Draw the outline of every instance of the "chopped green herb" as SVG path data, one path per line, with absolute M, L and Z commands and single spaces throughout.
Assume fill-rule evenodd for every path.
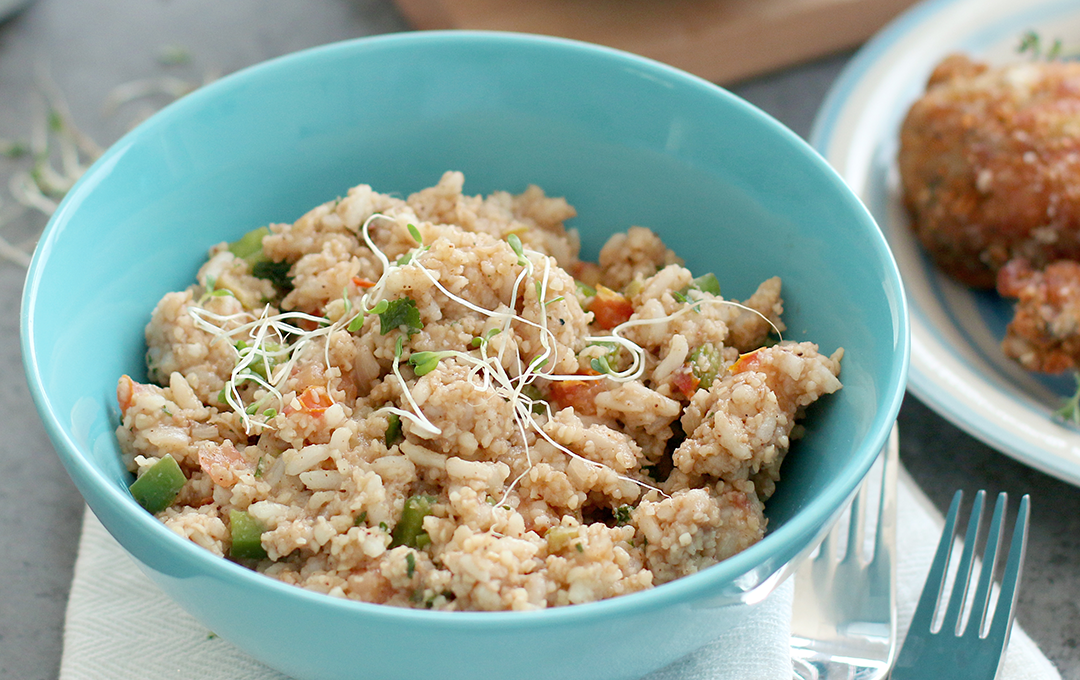
M 389 529 L 388 524 L 387 526 L 386 522 L 381 521 L 378 526 L 383 531 L 388 531 Z
M 1073 425 L 1080 426 L 1080 372 L 1077 372 L 1073 375 L 1077 385 L 1077 390 L 1073 396 L 1065 400 L 1060 408 L 1055 411 L 1054 415 Z
M 263 531 L 261 523 L 245 511 L 237 510 L 229 510 L 229 518 L 231 539 L 230 556 L 237 559 L 266 559 L 267 554 L 261 543 L 261 538 Z
M 252 275 L 258 278 L 269 280 L 279 291 L 288 291 L 293 288 L 292 277 L 288 276 L 291 266 L 287 261 L 276 262 L 268 260 L 260 260 L 252 265 Z
M 260 456 L 257 461 L 254 473 L 254 477 L 258 479 L 262 477 L 264 460 L 265 456 L 261 455 Z
M 206 639 L 208 640 L 212 640 L 218 638 L 217 634 L 213 632 L 209 632 Z
M 262 226 L 246 233 L 237 240 L 228 245 L 228 249 L 233 255 L 246 261 L 249 265 L 253 276 L 271 281 L 277 289 L 284 292 L 292 289 L 292 279 L 288 275 L 291 265 L 286 261 L 276 262 L 269 259 L 265 254 L 262 247 L 263 239 L 271 233 L 268 227 Z
M 584 553 L 584 549 L 582 544 L 580 543 L 576 543 L 575 545 L 575 549 L 580 553 Z
M 632 507 L 628 505 L 623 505 L 615 508 L 614 515 L 615 521 L 617 526 L 622 526 L 628 524 L 631 520 Z
M 368 514 L 366 510 L 357 515 L 354 519 L 354 526 L 360 526 L 366 522 Z
M 165 406 L 162 406 L 161 409 L 163 413 L 167 416 L 171 417 L 173 415 L 171 411 Z
M 406 499 L 401 518 L 392 532 L 392 540 L 390 548 L 402 545 L 415 548 L 419 536 L 424 534 L 422 526 L 424 517 L 430 514 L 436 499 L 431 496 L 419 494 Z
M 404 439 L 402 431 L 402 426 L 400 416 L 395 413 L 391 413 L 388 417 L 388 424 L 384 439 L 385 444 L 388 449 L 400 441 Z
M 167 454 L 143 473 L 129 488 L 132 495 L 139 504 L 152 514 L 156 514 L 169 507 L 187 480 L 176 461 L 171 456 Z
M 416 566 L 415 556 L 413 552 L 407 553 L 405 558 L 407 569 L 407 577 L 411 579 L 415 576 Z
M 380 301 L 387 303 L 383 312 L 376 312 L 380 318 L 380 334 L 386 335 L 393 330 L 398 329 L 410 336 L 420 331 L 424 327 L 415 301 L 409 297 L 403 297 L 392 301 Z
M 1020 43 L 1017 48 L 1018 53 L 1022 54 L 1030 52 L 1033 59 L 1043 59 L 1051 61 L 1060 57 L 1063 50 L 1063 42 L 1059 39 L 1055 39 L 1049 48 L 1044 51 L 1044 45 L 1041 37 L 1035 30 L 1028 30 L 1022 35 Z

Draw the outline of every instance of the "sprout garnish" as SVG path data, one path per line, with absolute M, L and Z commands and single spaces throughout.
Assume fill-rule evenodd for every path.
M 417 436 L 438 436 L 442 430 L 429 420 L 416 402 L 400 365 L 407 364 L 417 379 L 433 372 L 443 360 L 453 360 L 469 368 L 466 378 L 477 389 L 494 393 L 512 405 L 515 424 L 525 451 L 526 469 L 508 485 L 499 504 L 504 504 L 512 490 L 532 466 L 527 434 L 530 430 L 566 455 L 598 468 L 606 467 L 567 448 L 548 435 L 538 418 L 551 419 L 552 411 L 536 381 L 597 380 L 632 381 L 644 374 L 646 352 L 641 346 L 619 334 L 633 327 L 667 322 L 707 304 L 731 305 L 762 316 L 778 334 L 776 326 L 757 310 L 715 297 L 718 287 L 712 274 L 695 280 L 694 290 L 701 292 L 674 313 L 655 319 L 632 318 L 612 329 L 608 335 L 586 337 L 586 343 L 605 347 L 609 351 L 591 361 L 597 375 L 555 373 L 557 338 L 548 325 L 547 307 L 564 296 L 548 298 L 553 258 L 525 248 L 515 233 L 506 238 L 521 268 L 516 278 L 508 302 L 499 310 L 487 309 L 449 291 L 425 265 L 423 256 L 431 246 L 423 245 L 420 232 L 412 223 L 406 227 L 419 246 L 410 258 L 392 263 L 371 238 L 370 228 L 375 219 L 398 221 L 376 212 L 363 223 L 358 234 L 382 265 L 382 275 L 366 291 L 355 308 L 346 293 L 345 313 L 336 321 L 297 312 L 269 313 L 269 305 L 256 320 L 247 312 L 222 317 L 196 306 L 189 311 L 202 329 L 227 338 L 237 351 L 237 360 L 224 391 L 224 401 L 239 415 L 248 431 L 256 427 L 268 427 L 267 421 L 279 412 L 285 382 L 305 345 L 323 338 L 326 366 L 330 369 L 327 336 L 338 330 L 360 331 L 366 313 L 379 315 L 381 335 L 398 330 L 391 371 L 409 408 L 405 409 L 387 405 L 381 409 L 390 418 L 386 434 L 387 448 L 403 438 L 402 420 L 408 420 Z M 405 266 L 414 267 L 446 298 L 489 319 L 492 324 L 484 334 L 472 339 L 469 350 L 411 351 L 407 345 L 424 327 L 416 301 L 407 296 L 389 300 L 384 294 L 392 272 Z M 519 355 L 512 340 L 495 341 L 515 325 L 538 329 L 540 351 L 530 358 Z M 533 280 L 537 292 L 538 320 L 529 319 L 513 311 L 525 281 L 535 275 L 538 263 L 543 269 Z M 265 393 L 254 404 L 245 405 L 237 387 L 246 382 L 255 382 Z M 654 485 L 619 474 L 619 478 L 666 495 Z M 624 349 L 628 358 L 627 367 L 619 371 L 612 364 Z M 316 328 L 307 331 L 297 325 L 302 320 Z M 276 400 L 278 410 L 267 404 Z M 260 410 L 265 417 L 257 420 Z

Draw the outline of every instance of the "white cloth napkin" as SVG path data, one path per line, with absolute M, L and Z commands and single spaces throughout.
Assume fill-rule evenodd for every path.
M 60 680 L 86 680 L 144 678 L 159 680 L 202 678 L 206 680 L 288 680 L 283 675 L 260 664 L 202 626 L 150 582 L 90 512 L 86 513 L 67 613 Z M 714 643 L 648 676 L 645 680 L 789 680 L 793 675 L 787 647 L 793 593 L 791 580 L 770 596 L 747 622 Z M 931 563 L 943 520 L 937 511 L 905 472 L 901 472 L 898 499 L 898 592 L 900 635 L 902 641 Z M 1013 630 L 1001 680 L 1061 680 L 1058 672 L 1017 624 Z

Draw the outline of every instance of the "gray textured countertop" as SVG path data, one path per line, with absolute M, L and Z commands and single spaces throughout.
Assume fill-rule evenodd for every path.
M 0 138 L 25 138 L 38 108 L 39 73 L 47 73 L 67 98 L 75 122 L 102 145 L 113 142 L 143 113 L 137 104 L 106 112 L 106 93 L 124 82 L 166 75 L 197 82 L 209 74 L 223 74 L 272 57 L 321 43 L 408 28 L 389 0 L 229 0 L 38 0 L 0 25 Z M 71 577 L 83 504 L 54 453 L 31 402 L 23 372 L 18 339 L 19 307 L 25 269 L 0 261 L 0 513 L 0 678 L 44 679 L 57 677 L 62 645 L 63 616 Z M 1080 679 L 1080 599 L 1080 490 L 1025 467 L 970 438 L 909 396 L 900 415 L 901 457 L 911 473 L 939 508 L 947 505 L 955 488 L 1033 494 L 1034 510 L 1027 568 L 1017 619 L 1068 679 Z M 732 89 L 806 137 L 819 102 L 849 57 L 841 55 L 740 84 Z M 2 232 L 10 240 L 24 240 L 37 226 L 26 219 Z M 190 57 L 189 64 L 163 64 L 163 49 L 182 47 Z M 0 162 L 0 179 L 6 186 L 9 170 Z

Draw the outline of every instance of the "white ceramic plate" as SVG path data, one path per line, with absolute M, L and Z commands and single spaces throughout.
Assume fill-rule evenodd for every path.
M 863 47 L 833 86 L 815 122 L 810 140 L 865 202 L 887 237 L 903 277 L 911 312 L 912 343 L 909 389 L 921 400 L 966 431 L 1016 459 L 1073 484 L 1080 485 L 1080 431 L 1053 418 L 1053 412 L 1076 387 L 1071 376 L 1047 377 L 1028 373 L 1003 355 L 998 346 L 1011 315 L 1011 304 L 993 293 L 969 291 L 938 272 L 915 240 L 901 204 L 896 159 L 899 127 L 911 103 L 923 92 L 930 70 L 948 53 L 958 51 L 995 63 L 1031 58 L 1016 50 L 1025 31 L 1036 30 L 1046 45 L 1059 38 L 1067 47 L 1080 47 L 1080 4 L 1075 0 L 937 0 L 920 3 L 894 21 Z

